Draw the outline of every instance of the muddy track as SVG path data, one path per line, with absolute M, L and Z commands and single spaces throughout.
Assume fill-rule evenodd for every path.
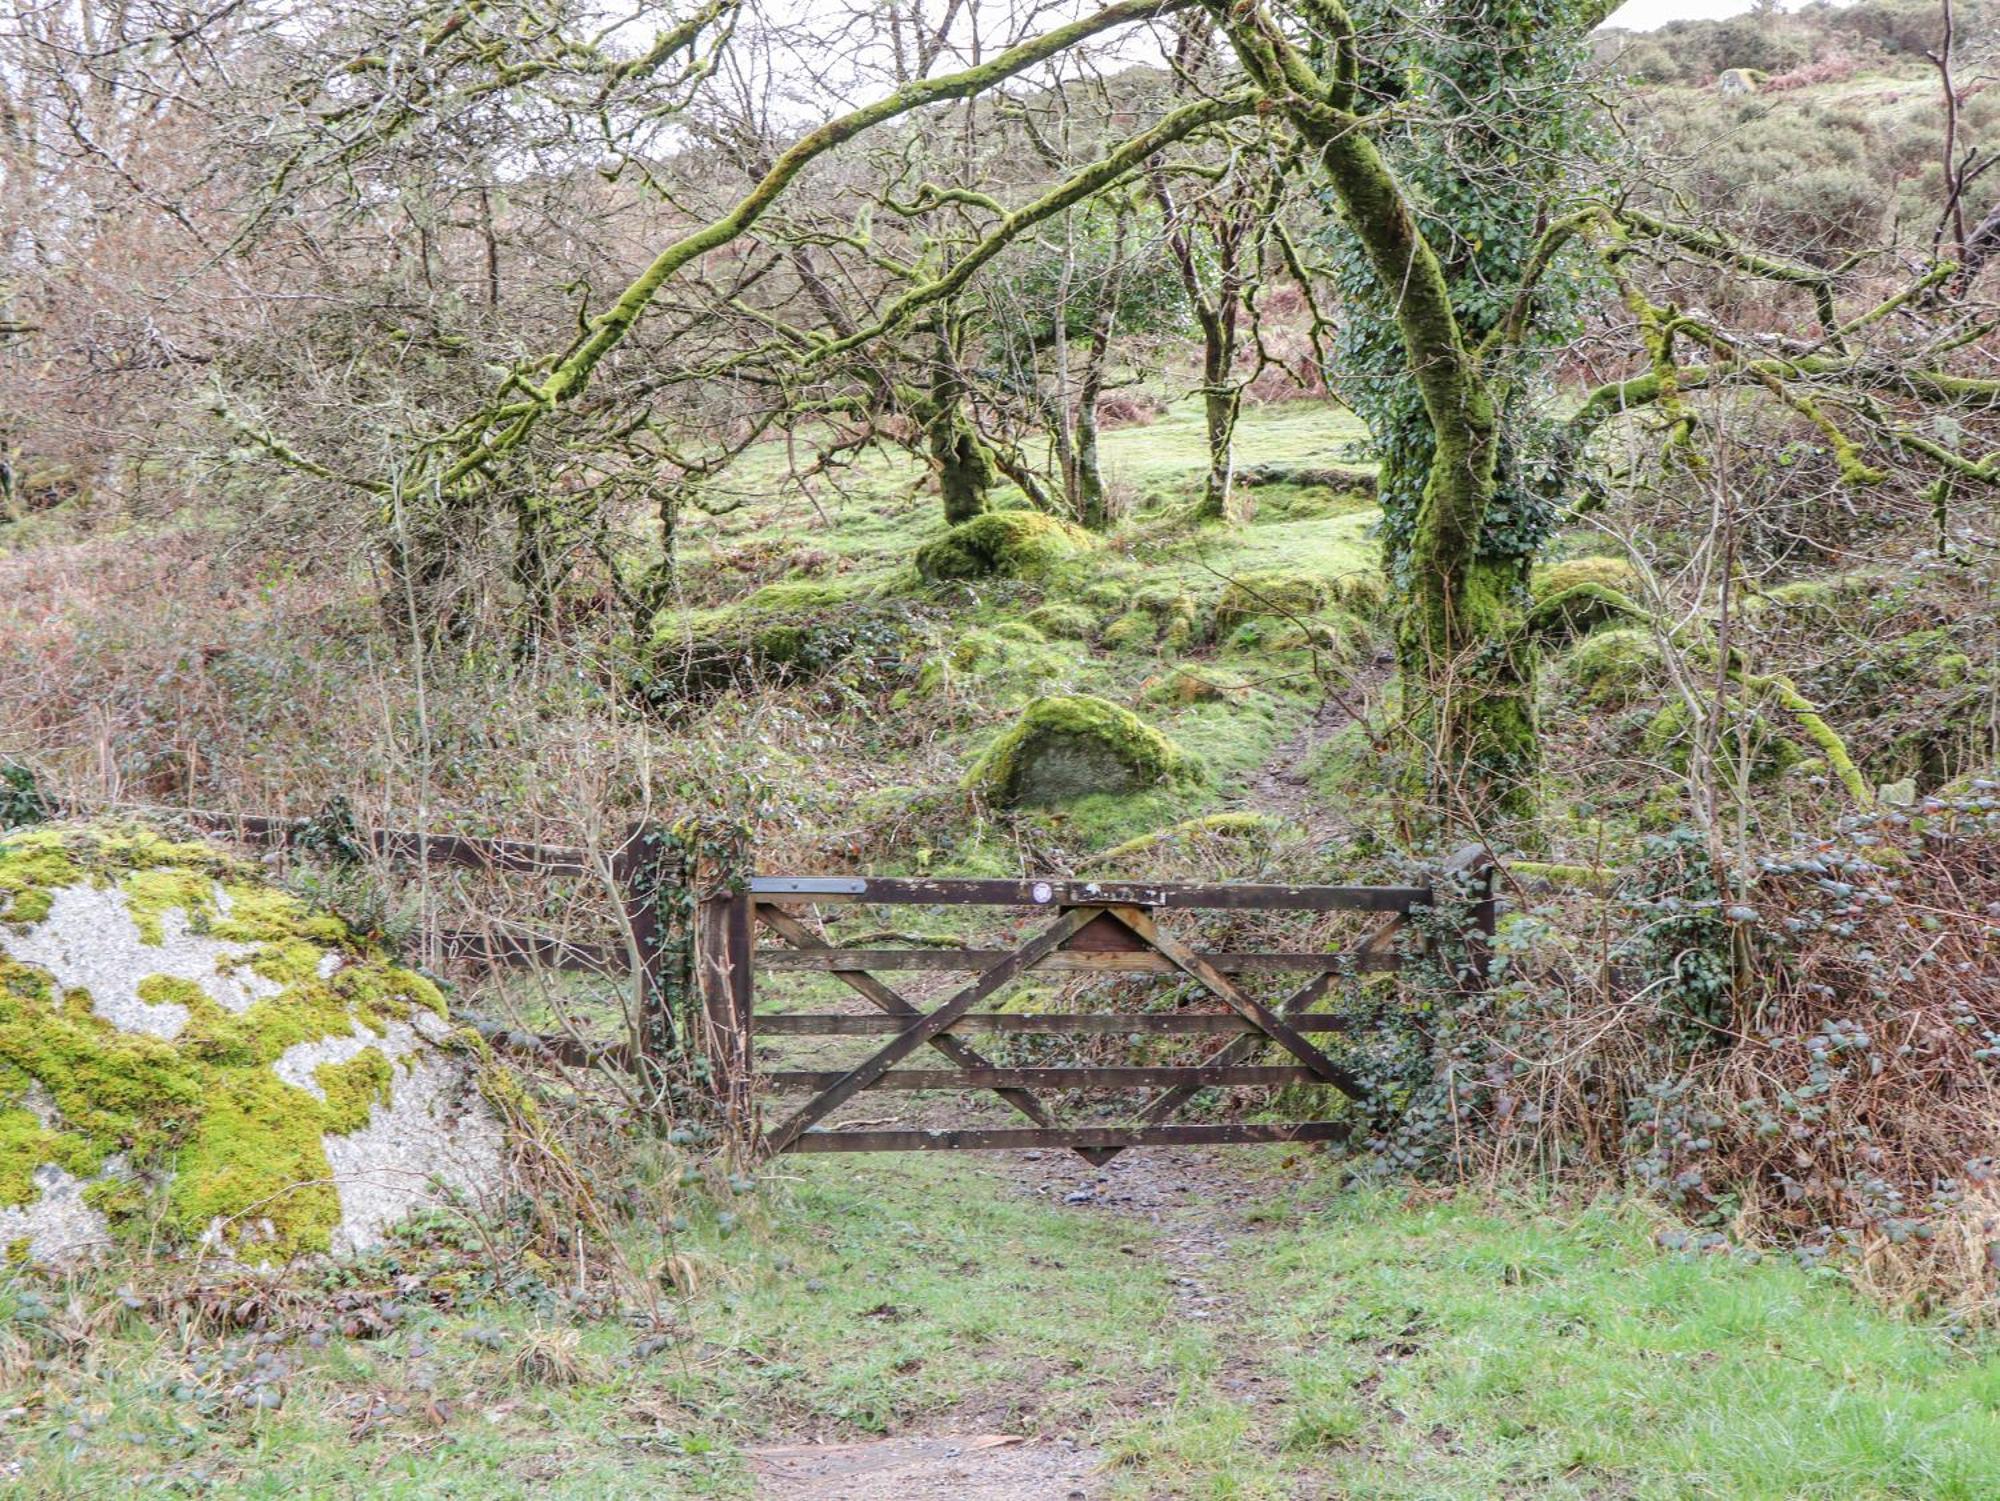
M 1275 747 L 1262 766 L 1249 776 L 1240 804 L 1243 810 L 1268 814 L 1307 832 L 1316 841 L 1338 832 L 1342 823 L 1338 808 L 1313 792 L 1306 770 L 1315 752 L 1359 717 L 1370 716 L 1391 674 L 1392 660 L 1384 653 L 1359 670 L 1343 686 L 1341 693 L 1324 697 L 1314 714 L 1298 731 Z

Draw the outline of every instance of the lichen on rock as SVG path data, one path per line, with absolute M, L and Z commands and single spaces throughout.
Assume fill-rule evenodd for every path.
M 1059 803 L 1094 793 L 1130 793 L 1166 782 L 1192 780 L 1199 776 L 1199 765 L 1169 739 L 1128 710 L 1091 695 L 1043 697 L 1030 704 L 1019 720 L 986 750 L 967 775 L 966 786 L 1003 806 L 1039 806 Z
M 474 1197 L 498 1184 L 506 1158 L 499 1119 L 479 1090 L 482 1061 L 457 1042 L 438 989 L 326 915 L 271 887 L 257 870 L 202 843 L 176 841 L 137 825 L 68 825 L 21 831 L 0 839 L 0 1240 L 41 1262 L 69 1261 L 125 1239 L 164 1249 L 202 1248 L 254 1262 L 369 1246 L 403 1216 L 447 1193 Z

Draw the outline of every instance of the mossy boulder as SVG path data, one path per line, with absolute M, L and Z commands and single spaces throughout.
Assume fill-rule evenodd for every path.
M 377 1244 L 392 1224 L 445 1198 L 471 1200 L 500 1188 L 507 1159 L 500 1119 L 481 1088 L 486 1064 L 449 1022 L 438 988 L 344 926 L 270 886 L 258 870 L 212 849 L 130 825 L 49 825 L 0 837 L 0 1240 L 11 1257 L 60 1265 L 125 1242 L 268 1262 Z
M 1562 661 L 1559 677 L 1573 700 L 1592 707 L 1623 708 L 1654 693 L 1663 666 L 1659 646 L 1651 632 L 1634 626 L 1601 630 L 1580 640 Z
M 725 690 L 758 682 L 795 682 L 815 679 L 857 659 L 883 667 L 903 660 L 908 616 L 891 601 L 876 597 L 866 584 L 839 579 L 788 581 L 770 584 L 727 606 L 665 613 L 656 621 L 647 656 L 649 668 L 637 686 L 643 699 L 663 710 L 705 699 Z
M 1093 612 L 1081 606 L 1053 601 L 1038 607 L 1027 615 L 1026 620 L 1040 631 L 1045 638 L 1063 640 L 1084 640 L 1091 636 L 1096 628 L 1097 618 Z
M 1154 617 L 1143 610 L 1129 610 L 1119 615 L 1105 626 L 1102 636 L 1103 645 L 1110 650 L 1120 652 L 1151 652 L 1158 643 L 1159 629 Z
M 1196 779 L 1198 765 L 1165 736 L 1128 710 L 1090 695 L 1043 697 L 1030 704 L 1017 722 L 988 748 L 967 774 L 965 786 L 1001 806 L 1049 806 L 1094 793 L 1127 794 L 1165 783 Z
M 1530 584 L 1531 595 L 1537 602 L 1555 597 L 1580 586 L 1593 585 L 1630 596 L 1637 592 L 1639 581 L 1637 570 L 1626 558 L 1612 556 L 1586 556 L 1552 563 L 1534 570 Z
M 1686 702 L 1674 698 L 1650 719 L 1642 732 L 1640 747 L 1643 754 L 1681 773 L 1687 770 L 1695 741 L 1695 721 Z M 1749 761 L 1748 776 L 1751 782 L 1769 782 L 1798 766 L 1806 757 L 1806 751 L 1776 730 L 1765 718 L 1739 704 L 1731 704 L 1733 714 L 1751 713 L 1748 738 Z M 1739 750 L 1744 741 L 1736 724 L 1725 725 L 1714 747 L 1724 775 L 1734 778 L 1737 773 Z
M 1036 511 L 1003 511 L 985 513 L 950 529 L 942 536 L 918 548 L 914 560 L 919 574 L 928 581 L 939 582 L 993 577 L 1032 580 L 1044 579 L 1059 563 L 1097 545 L 1089 533 L 1061 519 Z
M 1540 638 L 1571 639 L 1607 626 L 1633 624 L 1641 616 L 1637 605 L 1622 591 L 1598 583 L 1580 583 L 1534 602 L 1528 613 L 1525 625 L 1530 633 Z
M 1334 591 L 1325 580 L 1309 575 L 1274 572 L 1249 573 L 1229 582 L 1215 606 L 1214 629 L 1217 639 L 1225 638 L 1247 621 L 1264 617 L 1298 621 L 1320 612 L 1334 600 Z

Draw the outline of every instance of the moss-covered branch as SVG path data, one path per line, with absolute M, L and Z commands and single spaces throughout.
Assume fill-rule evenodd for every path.
M 517 374 L 504 385 L 500 400 L 459 428 L 446 442 L 459 452 L 442 473 L 441 482 L 448 488 L 475 474 L 498 454 L 519 444 L 547 411 L 581 393 L 598 364 L 622 342 L 668 281 L 699 258 L 732 242 L 755 224 L 815 160 L 877 126 L 929 105 L 973 97 L 1100 33 L 1184 7 L 1191 0 L 1116 0 L 1115 4 L 1021 44 L 978 66 L 903 86 L 878 101 L 834 119 L 805 134 L 775 160 L 763 177 L 726 213 L 666 246 L 611 305 L 588 321 L 580 338 L 536 381 Z M 522 391 L 522 400 L 506 400 L 510 390 Z

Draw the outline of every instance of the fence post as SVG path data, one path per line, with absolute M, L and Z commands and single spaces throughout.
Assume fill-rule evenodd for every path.
M 1477 988 L 1484 989 L 1490 981 L 1494 941 L 1497 931 L 1498 900 L 1496 892 L 1497 863 L 1482 846 L 1479 862 L 1474 871 L 1474 889 L 1473 926 L 1477 936 L 1468 940 L 1469 955 Z
M 677 1049 L 675 1020 L 665 994 L 665 935 L 660 909 L 661 887 L 678 882 L 680 871 L 665 869 L 670 862 L 662 829 L 649 821 L 631 825 L 613 863 L 624 916 L 636 951 L 634 1007 L 635 1030 L 630 1042 L 633 1069 L 657 1080 L 664 1065 Z
M 697 919 L 695 965 L 701 1001 L 713 1095 L 733 1140 L 744 1141 L 750 1133 L 751 1084 L 750 1017 L 752 998 L 752 899 L 747 889 L 736 891 L 725 885 L 700 894 Z
M 1496 862 L 1484 844 L 1472 844 L 1455 851 L 1443 865 L 1442 875 L 1461 879 L 1469 887 L 1471 924 L 1464 938 L 1470 978 L 1465 988 L 1476 990 L 1485 988 L 1489 978 L 1494 936 L 1497 930 Z

